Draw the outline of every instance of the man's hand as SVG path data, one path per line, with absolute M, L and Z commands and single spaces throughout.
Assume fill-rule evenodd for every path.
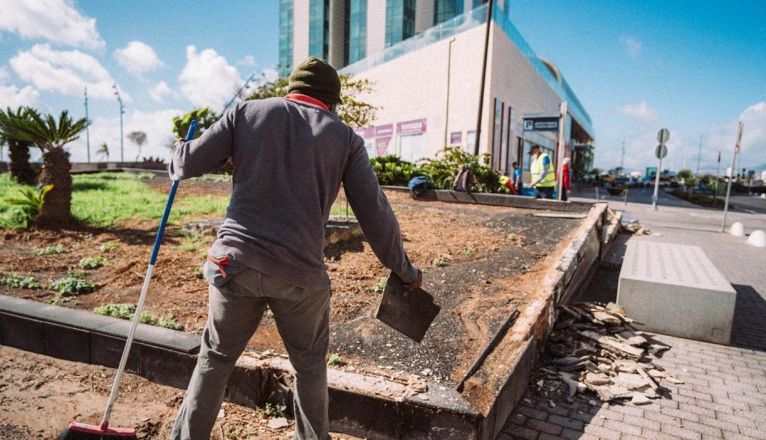
M 409 283 L 403 284 L 403 288 L 404 287 L 406 291 L 411 291 L 422 286 L 422 272 L 419 268 L 417 271 L 417 276 L 415 280 Z

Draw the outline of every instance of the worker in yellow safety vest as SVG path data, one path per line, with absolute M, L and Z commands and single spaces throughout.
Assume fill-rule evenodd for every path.
M 533 146 L 530 151 L 529 155 L 533 158 L 530 166 L 531 180 L 529 186 L 534 189 L 535 198 L 544 198 L 553 199 L 553 195 L 556 184 L 555 174 L 553 169 L 553 165 L 548 154 L 541 152 L 540 146 Z

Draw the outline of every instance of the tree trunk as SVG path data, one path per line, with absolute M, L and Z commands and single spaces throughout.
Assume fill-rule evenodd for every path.
M 12 140 L 8 140 L 9 156 L 9 168 L 11 177 L 19 183 L 26 184 L 36 184 L 36 175 L 29 162 L 29 145 L 28 143 Z
M 69 159 L 69 153 L 62 148 L 49 148 L 43 154 L 43 165 L 40 180 L 40 185 L 53 185 L 52 189 L 47 194 L 37 218 L 37 222 L 42 225 L 56 227 L 70 222 L 70 214 L 72 190 L 72 180 L 70 172 L 71 166 Z

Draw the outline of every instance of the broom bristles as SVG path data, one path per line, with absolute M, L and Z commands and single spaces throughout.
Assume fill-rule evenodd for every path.
M 135 430 L 131 428 L 110 428 L 103 429 L 98 425 L 92 425 L 74 422 L 71 422 L 67 428 L 59 435 L 58 440 L 137 440 Z

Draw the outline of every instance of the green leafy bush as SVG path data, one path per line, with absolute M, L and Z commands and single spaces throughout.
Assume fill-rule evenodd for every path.
M 499 182 L 500 174 L 488 166 L 490 156 L 485 154 L 482 158 L 482 164 L 479 163 L 479 158 L 469 154 L 461 149 L 448 147 L 440 151 L 436 158 L 424 159 L 417 171 L 422 175 L 428 176 L 433 182 L 437 189 L 451 189 L 454 183 L 454 179 L 461 167 L 467 167 L 472 171 L 474 192 L 498 192 L 501 186 Z
M 67 276 L 52 282 L 49 286 L 49 288 L 59 293 L 60 295 L 65 297 L 70 296 L 75 296 L 79 294 L 92 292 L 92 291 L 96 290 L 96 286 L 89 281 L 72 275 Z
M 387 279 L 385 278 L 387 277 L 381 277 L 376 284 L 373 285 L 368 288 L 369 291 L 377 293 L 382 292 L 384 291 Z
M 82 258 L 79 262 L 79 266 L 83 269 L 96 269 L 102 267 L 107 264 L 108 260 L 100 255 L 95 257 L 86 257 Z
M 266 403 L 264 407 L 264 410 L 269 417 L 273 418 L 281 416 L 287 409 L 286 405 L 282 404 L 278 404 Z
M 380 185 L 389 185 L 406 186 L 411 178 L 418 175 L 418 169 L 413 163 L 405 161 L 394 155 L 388 155 L 380 157 L 372 158 L 370 162 L 373 169 L 378 178 Z
M 11 288 L 34 289 L 40 288 L 40 284 L 35 277 L 31 275 L 23 276 L 16 274 L 10 274 L 5 276 L 0 276 L 0 284 Z
M 32 253 L 35 256 L 53 255 L 58 254 L 62 254 L 68 252 L 66 248 L 60 244 L 58 245 L 49 246 L 42 248 L 33 250 Z

